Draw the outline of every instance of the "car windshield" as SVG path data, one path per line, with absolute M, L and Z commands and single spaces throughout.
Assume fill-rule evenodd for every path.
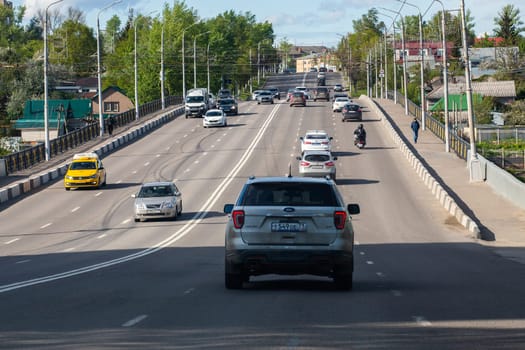
M 231 99 L 223 99 L 219 101 L 219 104 L 222 105 L 227 105 L 232 104 L 235 102 Z
M 360 106 L 352 104 L 348 104 L 346 105 L 345 106 L 345 107 L 347 110 L 356 111 L 360 108 L 358 107 Z
M 137 197 L 140 198 L 160 197 L 169 196 L 173 196 L 173 189 L 169 186 L 145 186 L 141 188 Z
M 217 111 L 210 111 L 212 112 L 208 112 L 207 111 L 206 116 L 221 116 L 222 114 L 221 112 Z
M 202 97 L 204 96 L 189 96 L 186 98 L 186 102 L 193 103 L 198 102 L 202 102 L 204 98 Z
M 349 99 L 345 97 L 339 97 L 334 101 L 339 102 L 347 102 Z
M 70 167 L 71 170 L 91 170 L 96 169 L 96 163 L 94 162 L 88 161 L 90 162 L 73 162 Z
M 327 139 L 327 136 L 325 135 L 306 135 L 306 139 L 322 140 Z
M 304 160 L 306 161 L 313 162 L 325 162 L 330 160 L 330 156 L 326 154 L 308 154 L 304 156 Z
M 279 206 L 283 205 L 306 206 L 328 206 L 330 207 L 338 205 L 337 200 L 329 184 L 317 183 L 278 183 L 256 183 L 248 185 L 243 195 L 240 200 L 240 205 L 261 206 L 270 206 L 274 205 Z

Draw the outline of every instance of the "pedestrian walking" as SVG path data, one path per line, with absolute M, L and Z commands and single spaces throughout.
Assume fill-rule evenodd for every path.
M 413 135 L 414 143 L 417 143 L 418 138 L 418 134 L 420 126 L 419 122 L 418 122 L 417 118 L 414 118 L 411 124 L 411 128 L 413 132 Z
M 115 121 L 114 117 L 111 115 L 110 117 L 109 115 L 107 126 L 108 124 L 108 132 L 111 137 L 113 132 Z

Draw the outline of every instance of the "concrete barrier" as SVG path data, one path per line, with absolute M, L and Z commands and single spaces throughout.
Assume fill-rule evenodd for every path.
M 127 144 L 156 129 L 166 123 L 171 121 L 184 113 L 184 108 L 177 108 L 147 121 L 142 125 L 128 131 L 123 135 L 91 151 L 96 153 L 101 158 L 114 150 Z M 39 187 L 48 185 L 62 178 L 66 174 L 69 161 L 67 161 L 57 168 L 50 169 L 34 177 L 28 178 L 4 188 L 0 189 L 0 203 L 5 203 L 25 193 L 29 193 Z M 0 161 L 0 176 L 2 170 Z
M 467 215 L 463 211 L 453 198 L 430 173 L 426 168 L 405 143 L 393 126 L 390 120 L 377 105 L 375 102 L 366 96 L 361 96 L 360 100 L 366 100 L 371 107 L 372 111 L 376 113 L 381 119 L 382 123 L 387 129 L 400 150 L 405 156 L 409 162 L 431 192 L 450 215 L 455 217 L 462 226 L 463 226 L 477 238 L 481 238 L 479 228 L 475 222 Z

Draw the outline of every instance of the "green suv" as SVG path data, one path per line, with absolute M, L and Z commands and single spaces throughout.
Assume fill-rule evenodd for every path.
M 279 177 L 250 178 L 243 187 L 235 204 L 226 204 L 223 211 L 230 216 L 225 231 L 225 286 L 229 289 L 241 289 L 251 276 L 270 274 L 292 275 L 305 274 L 331 277 L 340 289 L 352 289 L 354 233 L 350 215 L 359 214 L 360 208 L 358 204 L 345 205 L 334 181 L 328 178 L 300 178 L 286 176 Z

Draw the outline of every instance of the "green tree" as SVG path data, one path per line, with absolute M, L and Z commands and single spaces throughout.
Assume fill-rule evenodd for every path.
M 504 39 L 504 45 L 518 45 L 519 41 L 520 33 L 525 31 L 525 28 L 521 26 L 524 24 L 520 19 L 520 10 L 509 4 L 504 6 L 500 12 L 498 12 L 498 17 L 494 17 L 494 24 L 497 26 L 494 30 L 495 35 Z
M 505 124 L 514 126 L 518 125 L 522 126 L 525 125 L 525 100 L 518 100 L 511 104 L 511 110 L 507 113 L 505 115 Z

